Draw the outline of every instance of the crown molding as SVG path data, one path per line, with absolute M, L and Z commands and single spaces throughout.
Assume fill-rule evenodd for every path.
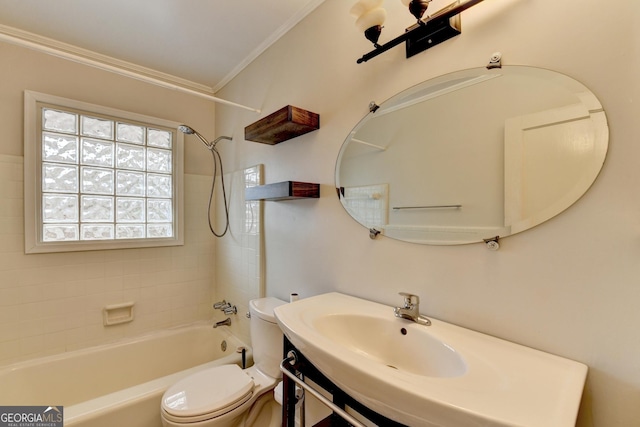
M 153 80 L 184 88 L 211 96 L 215 93 L 211 87 L 145 67 L 121 60 L 73 45 L 62 42 L 12 27 L 0 24 L 0 41 L 3 41 L 83 64 L 146 81 Z

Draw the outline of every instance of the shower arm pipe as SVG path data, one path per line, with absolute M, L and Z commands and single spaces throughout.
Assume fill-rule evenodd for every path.
M 4 41 L 72 61 L 78 63 L 89 66 L 162 87 L 207 99 L 214 102 L 223 104 L 234 107 L 240 108 L 257 113 L 262 110 L 240 104 L 176 84 L 135 71 L 127 69 L 121 66 L 111 65 L 104 61 L 93 59 L 87 56 L 67 50 L 50 46 L 34 41 L 29 40 L 25 37 L 9 34 L 4 31 L 7 27 L 0 26 L 0 41 Z

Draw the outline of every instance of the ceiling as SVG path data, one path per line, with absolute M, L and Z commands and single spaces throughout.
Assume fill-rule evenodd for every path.
M 0 40 L 33 43 L 73 52 L 103 61 L 128 66 L 134 69 L 148 69 L 194 83 L 212 92 L 219 89 L 281 36 L 324 1 L 320 0 L 133 0 L 0 0 L 0 36 Z

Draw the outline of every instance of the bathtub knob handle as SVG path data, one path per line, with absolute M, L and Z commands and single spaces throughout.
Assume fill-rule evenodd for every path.
M 234 304 L 233 306 L 225 307 L 223 310 L 224 314 L 228 315 L 233 314 L 237 314 L 237 308 Z
M 226 307 L 227 303 L 226 300 L 223 299 L 222 301 L 214 303 L 213 308 L 216 309 L 222 309 L 225 305 Z

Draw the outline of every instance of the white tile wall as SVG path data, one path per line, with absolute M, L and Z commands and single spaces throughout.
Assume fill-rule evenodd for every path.
M 248 302 L 252 299 L 263 296 L 262 219 L 262 202 L 257 201 L 245 202 L 244 195 L 245 187 L 262 183 L 262 164 L 253 167 L 231 173 L 225 175 L 229 200 L 230 229 L 227 235 L 217 241 L 216 276 L 216 294 L 220 299 L 224 298 L 237 306 L 238 314 L 232 317 L 232 331 L 246 342 L 250 342 L 249 322 L 245 315 L 249 311 Z M 222 208 L 222 201 L 218 199 L 216 203 L 217 208 L 216 216 L 219 220 L 223 218 Z M 220 320 L 224 319 L 224 315 L 220 314 L 215 319 Z
M 0 155 L 0 365 L 103 343 L 165 327 L 211 318 L 210 302 L 213 298 L 215 241 L 208 231 L 206 215 L 210 176 L 185 175 L 185 245 L 177 247 L 28 255 L 24 255 L 23 186 L 23 157 Z M 102 326 L 102 310 L 105 305 L 121 303 L 135 300 L 135 320 L 127 324 L 106 327 Z

